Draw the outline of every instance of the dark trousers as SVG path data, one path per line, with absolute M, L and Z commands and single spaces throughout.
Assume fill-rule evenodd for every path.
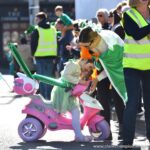
M 40 59 L 36 59 L 36 71 L 37 73 L 42 75 L 44 76 L 53 77 L 54 75 L 54 64 L 53 62 L 54 58 L 45 59 L 45 58 L 42 59 L 41 57 Z M 40 82 L 39 91 L 40 89 L 40 94 L 46 99 L 50 99 L 51 91 L 53 86 L 51 85 Z
M 138 108 L 139 103 L 140 91 L 141 86 L 142 86 L 143 94 L 143 98 L 145 113 L 146 131 L 146 135 L 149 140 L 150 140 L 150 70 L 144 71 L 140 71 L 140 70 L 125 68 L 127 69 L 124 69 L 125 80 L 127 91 L 128 97 L 128 101 L 126 105 L 126 107 L 124 111 L 123 124 L 123 141 L 124 145 L 132 145 L 133 143 L 133 142 L 135 131 L 136 116 Z
M 111 115 L 110 108 L 110 103 L 113 98 L 113 100 L 116 112 L 118 119 L 119 124 L 122 124 L 123 118 L 124 104 L 121 98 L 118 94 L 114 88 L 113 87 L 111 91 L 109 88 L 110 86 L 110 82 L 108 78 L 106 78 L 104 79 L 98 83 L 97 88 L 97 98 L 103 107 L 104 109 L 105 110 L 101 111 L 101 115 L 103 115 L 104 116 L 106 121 L 110 124 L 110 119 Z

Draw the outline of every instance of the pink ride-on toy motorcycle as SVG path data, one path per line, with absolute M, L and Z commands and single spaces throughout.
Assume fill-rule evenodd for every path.
M 19 124 L 18 131 L 20 137 L 26 142 L 31 141 L 35 141 L 43 137 L 48 129 L 52 131 L 64 129 L 73 129 L 72 127 L 71 118 L 65 114 L 60 114 L 55 111 L 52 107 L 50 103 L 50 101 L 45 101 L 42 96 L 35 94 L 35 93 L 38 88 L 38 84 L 36 80 L 32 80 L 32 79 L 23 74 L 19 73 L 18 76 L 20 77 L 15 79 L 14 90 L 16 93 L 24 95 L 28 95 L 31 99 L 31 101 L 25 107 L 22 111 L 23 113 L 27 114 L 26 118 Z M 72 95 L 78 97 L 83 107 L 83 114 L 80 120 L 81 124 L 81 126 L 82 130 L 84 126 L 87 125 L 89 129 L 89 131 L 95 140 L 104 140 L 109 136 L 110 132 L 109 126 L 102 116 L 96 114 L 102 109 L 101 105 L 100 105 L 97 100 L 91 97 L 85 92 L 84 92 L 87 87 L 87 86 L 78 84 L 74 87 L 72 91 Z

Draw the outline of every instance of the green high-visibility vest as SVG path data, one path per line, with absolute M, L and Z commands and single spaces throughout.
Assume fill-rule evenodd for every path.
M 150 40 L 147 36 L 140 40 L 134 40 L 133 37 L 130 36 L 126 34 L 125 39 L 124 54 L 123 63 L 123 67 L 126 68 L 131 68 L 141 70 L 149 70 L 150 68 Z M 143 17 L 135 8 L 132 8 L 126 12 L 132 19 L 140 28 L 147 26 L 148 24 L 147 22 Z
M 37 49 L 34 55 L 36 57 L 51 56 L 57 56 L 57 38 L 56 40 L 57 33 L 55 27 L 51 26 L 51 28 L 47 29 L 39 28 L 41 27 L 36 27 L 38 31 L 39 35 L 39 37 Z

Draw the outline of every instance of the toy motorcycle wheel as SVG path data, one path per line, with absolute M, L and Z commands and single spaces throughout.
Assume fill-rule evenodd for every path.
M 41 122 L 42 126 L 42 128 L 43 132 L 42 130 L 41 135 L 39 135 L 39 139 L 43 137 L 46 133 L 47 131 L 47 127 L 42 123 Z M 27 115 L 26 118 L 34 118 L 30 115 Z
M 90 134 L 93 136 L 94 140 L 104 140 L 108 138 L 110 134 L 110 128 L 108 123 L 104 120 L 101 121 L 97 123 L 96 122 L 96 126 L 97 132 L 92 132 L 92 129 L 89 129 Z
M 46 133 L 47 132 L 47 128 L 46 127 L 45 128 L 43 124 L 42 130 L 43 130 L 40 136 L 39 135 L 39 139 L 43 137 Z
M 21 137 L 23 141 L 28 142 L 35 141 L 42 137 L 44 131 L 42 125 L 40 121 L 35 118 L 27 118 L 25 119 L 19 124 L 18 129 L 18 133 L 20 137 Z

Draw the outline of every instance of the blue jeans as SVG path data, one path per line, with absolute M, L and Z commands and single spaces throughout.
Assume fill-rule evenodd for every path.
M 126 145 L 132 145 L 133 143 L 135 132 L 136 115 L 137 113 L 139 103 L 139 99 L 141 86 L 142 86 L 143 92 L 143 97 L 145 113 L 146 132 L 146 135 L 149 140 L 150 140 L 150 70 L 143 71 L 134 69 L 125 68 L 124 70 L 125 80 L 127 91 L 128 97 L 128 101 L 126 105 L 126 107 L 124 111 L 123 124 L 123 144 Z
M 53 61 L 54 58 L 48 58 L 50 59 L 46 58 L 39 58 L 41 59 L 36 59 L 36 70 L 37 74 L 39 74 L 50 77 L 53 77 L 54 64 Z M 51 85 L 40 82 L 40 88 L 39 86 L 40 94 L 46 99 L 50 99 L 51 91 L 53 86 L 51 86 Z
M 70 59 L 66 58 L 61 58 L 58 65 L 59 65 L 58 69 L 59 73 L 64 69 L 65 64 L 63 63 L 65 63 Z

